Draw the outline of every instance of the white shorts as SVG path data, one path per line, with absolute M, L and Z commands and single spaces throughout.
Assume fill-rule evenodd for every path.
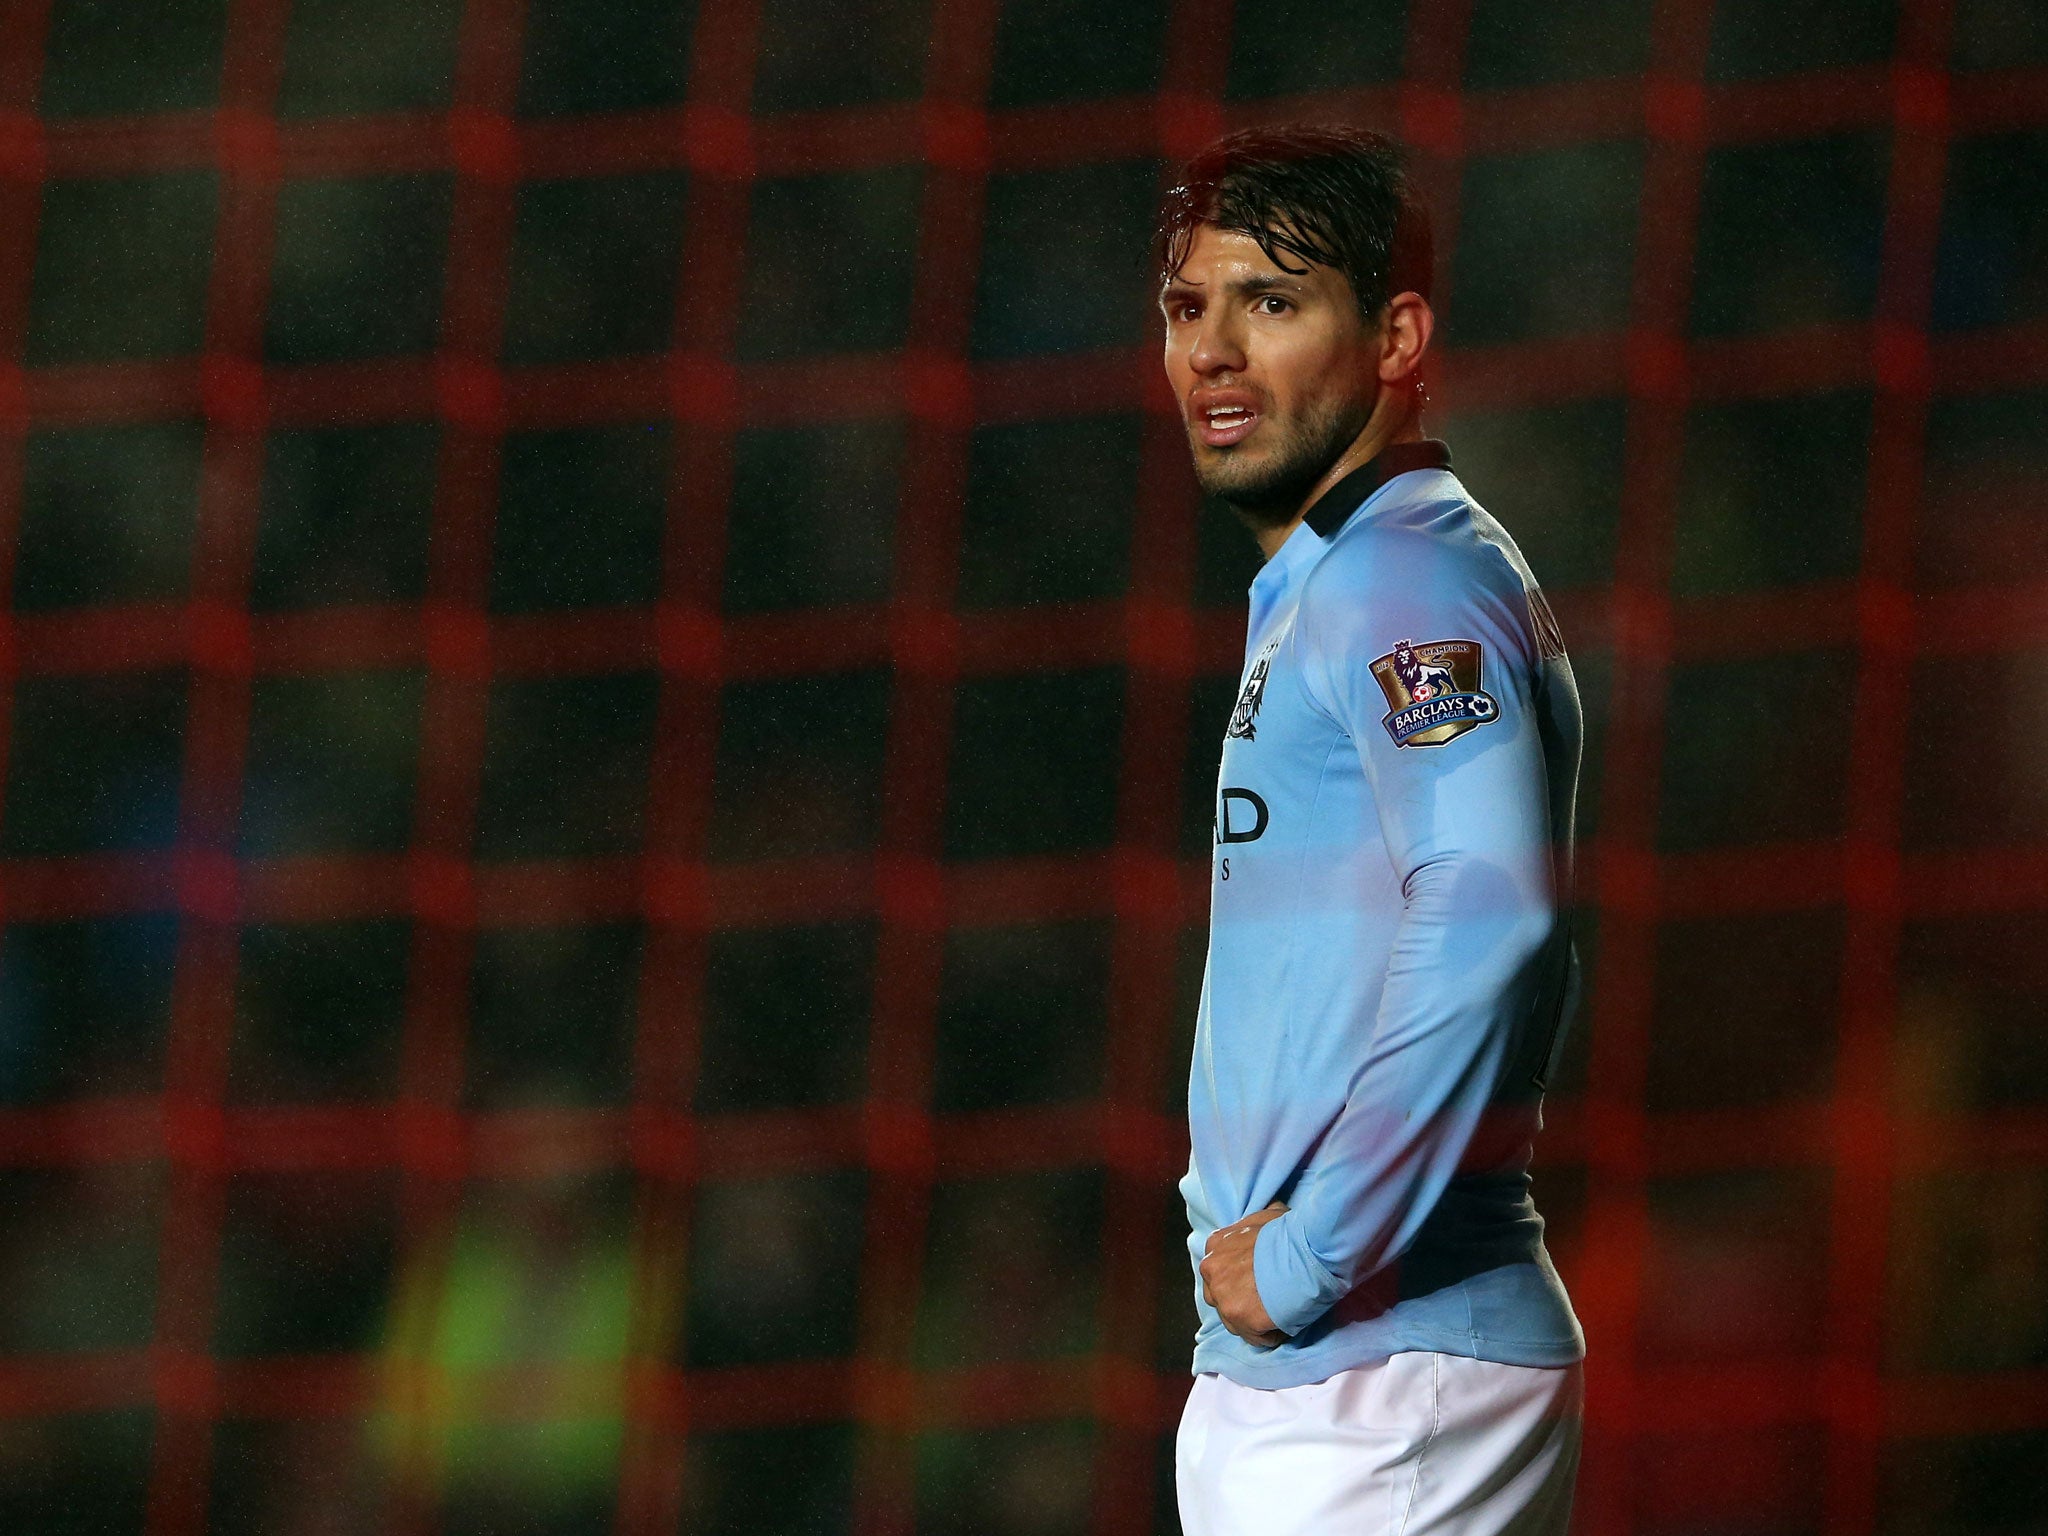
M 1583 1404 L 1582 1367 L 1524 1367 L 1431 1352 L 1404 1352 L 1306 1386 L 1252 1389 L 1210 1372 L 1197 1376 L 1183 1413 L 1176 1445 L 1178 1501 L 1185 1536 L 1565 1536 L 1579 1457 Z

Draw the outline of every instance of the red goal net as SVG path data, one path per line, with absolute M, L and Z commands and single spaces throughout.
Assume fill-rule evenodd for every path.
M 1399 133 L 1437 212 L 1442 340 L 1429 423 L 1551 591 L 1590 706 L 1579 895 L 1590 986 L 1538 1151 L 1535 1193 L 1590 1340 L 1588 1437 L 1576 1519 L 1585 1533 L 2015 1531 L 2036 1518 L 2048 1429 L 2048 515 L 2048 18 L 2024 0 L 1598 0 L 1595 4 L 1006 0 L 212 0 L 9 0 L 0 30 L 0 1220 L 0 1527 L 136 1532 L 1172 1532 L 1170 1449 L 1193 1321 L 1179 1204 L 1186 1052 L 1201 961 L 1215 751 L 1240 663 L 1250 541 L 1194 492 L 1149 317 L 1148 224 L 1170 167 L 1227 125 L 1331 117 Z

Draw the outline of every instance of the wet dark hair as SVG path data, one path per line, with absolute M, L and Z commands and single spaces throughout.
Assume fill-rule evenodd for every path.
M 1244 130 L 1220 138 L 1189 161 L 1163 201 L 1154 241 L 1159 282 L 1169 281 L 1185 263 L 1198 228 L 1204 224 L 1252 237 L 1274 264 L 1295 274 L 1307 270 L 1296 261 L 1333 267 L 1347 278 L 1363 315 L 1370 321 L 1392 295 L 1411 290 L 1428 299 L 1434 248 L 1429 218 L 1408 176 L 1401 147 L 1383 134 L 1343 126 L 1298 125 Z

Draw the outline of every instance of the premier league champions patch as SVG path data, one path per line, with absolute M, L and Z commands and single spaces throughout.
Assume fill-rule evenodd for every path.
M 1454 639 L 1418 643 L 1408 640 L 1397 641 L 1393 651 L 1370 664 L 1391 708 L 1382 721 L 1397 747 L 1439 746 L 1499 717 L 1498 703 L 1482 688 L 1483 646 L 1475 640 Z

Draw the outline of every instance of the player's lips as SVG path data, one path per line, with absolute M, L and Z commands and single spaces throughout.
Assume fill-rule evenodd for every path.
M 1230 390 L 1202 391 L 1190 397 L 1187 406 L 1188 417 L 1202 441 L 1210 447 L 1225 447 L 1235 444 L 1250 434 L 1260 420 L 1257 397 L 1248 391 Z

